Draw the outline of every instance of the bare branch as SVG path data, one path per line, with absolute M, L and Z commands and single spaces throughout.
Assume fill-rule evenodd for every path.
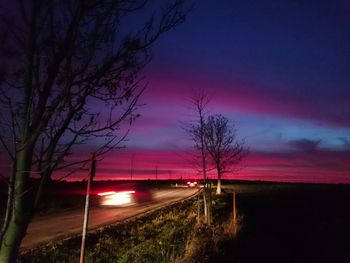
M 233 125 L 231 128 L 229 125 L 229 120 L 225 117 L 221 115 L 212 115 L 207 118 L 205 125 L 205 137 L 205 146 L 207 150 L 211 157 L 213 164 L 216 168 L 217 172 L 218 180 L 217 194 L 221 194 L 221 181 L 222 175 L 229 172 L 233 172 L 238 163 L 242 160 L 245 155 L 246 150 L 244 141 L 240 141 L 237 139 L 236 130 Z
M 139 100 L 146 86 L 139 75 L 141 71 L 151 60 L 151 48 L 161 35 L 183 22 L 189 10 L 185 9 L 184 0 L 174 0 L 166 7 L 152 13 L 150 17 L 139 30 L 132 31 L 122 23 L 124 18 L 145 7 L 147 0 L 121 1 L 104 0 L 84 1 L 19 1 L 8 6 L 10 10 L 0 9 L 0 31 L 5 38 L 1 45 L 6 51 L 0 50 L 0 56 L 3 65 L 0 74 L 0 104 L 5 107 L 0 112 L 0 143 L 16 165 L 13 169 L 14 188 L 13 195 L 9 196 L 13 209 L 8 205 L 11 223 L 5 226 L 0 246 L 5 244 L 14 250 L 13 256 L 18 252 L 20 241 L 36 206 L 45 183 L 56 170 L 63 169 L 80 168 L 86 161 L 82 156 L 80 160 L 69 160 L 69 156 L 79 146 L 89 143 L 95 144 L 97 155 L 101 157 L 110 151 L 119 147 L 122 142 L 126 140 L 131 125 L 138 116 Z M 30 182 L 32 172 L 41 176 L 39 183 L 35 188 Z M 3 259 L 0 249 L 0 261 L 15 262 L 15 258 Z M 19 233 L 15 240 L 9 237 L 10 233 Z M 7 227 L 17 228 L 11 230 Z

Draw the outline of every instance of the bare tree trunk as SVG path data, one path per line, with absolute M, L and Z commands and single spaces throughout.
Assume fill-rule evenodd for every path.
M 0 142 L 5 148 L 9 156 L 17 161 L 13 169 L 13 179 L 9 187 L 7 214 L 0 241 L 0 263 L 15 262 L 19 251 L 21 241 L 25 234 L 46 182 L 53 171 L 84 163 L 64 160 L 75 146 L 85 144 L 91 138 L 102 143 L 97 148 L 98 155 L 102 156 L 124 141 L 129 130 L 124 124 L 125 119 L 131 124 L 137 117 L 138 101 L 146 86 L 139 74 L 151 59 L 151 49 L 159 37 L 183 22 L 188 12 L 183 0 L 175 0 L 145 16 L 143 25 L 123 34 L 116 40 L 115 35 L 124 27 L 124 22 L 120 20 L 131 13 L 141 10 L 152 11 L 147 8 L 143 9 L 148 1 L 17 1 L 6 10 L 0 10 L 0 26 L 5 48 L 9 47 L 10 51 L 0 55 L 7 69 L 1 80 L 0 91 L 0 103 L 5 106 L 0 115 L 0 125 L 6 133 L 0 135 Z M 41 173 L 42 179 L 35 188 L 30 179 L 31 169 L 35 166 L 37 171 Z M 90 107 L 90 103 L 105 106 L 100 109 Z M 14 140 L 12 143 L 6 141 L 12 136 Z M 120 133 L 125 127 L 125 134 Z M 96 139 L 105 138 L 104 142 Z
M 19 251 L 21 241 L 25 235 L 31 216 L 32 216 L 31 211 L 33 201 L 31 197 L 31 190 L 28 186 L 28 182 L 29 172 L 31 168 L 32 153 L 32 149 L 28 146 L 19 153 L 15 168 L 16 179 L 14 183 L 14 188 L 12 208 L 10 219 L 7 227 L 4 233 L 0 246 L 0 262 L 16 262 Z
M 25 234 L 28 225 L 27 224 L 28 219 L 27 221 L 23 216 L 13 216 L 10 221 L 5 233 L 1 246 L 0 251 L 0 262 L 16 262 L 17 257 L 19 253 L 19 250 L 21 241 Z
M 213 220 L 212 219 L 212 186 L 211 182 L 209 182 L 208 191 L 208 217 L 207 224 L 210 225 L 211 225 Z
M 218 177 L 217 184 L 216 194 L 219 195 L 221 194 L 221 179 L 219 178 Z
M 201 223 L 200 222 L 200 194 L 198 191 L 197 200 L 197 224 Z
M 234 167 L 241 161 L 244 156 L 245 149 L 244 145 L 244 141 L 238 141 L 236 137 L 236 129 L 229 127 L 229 120 L 225 117 L 221 115 L 212 115 L 207 118 L 205 125 L 205 145 L 210 157 L 213 162 L 217 172 L 217 185 L 216 194 L 220 195 L 222 191 L 221 179 L 223 174 L 234 170 Z
M 202 161 L 203 177 L 204 181 L 203 194 L 204 216 L 204 222 L 208 223 L 208 208 L 206 196 L 207 194 L 207 181 L 206 166 L 206 162 L 204 144 L 204 119 L 202 114 L 203 114 L 201 110 L 199 110 L 200 122 L 200 130 L 201 136 L 200 141 L 201 139 L 201 157 Z
M 204 182 L 203 195 L 204 215 L 204 220 L 208 225 L 210 222 L 210 217 L 209 219 L 210 214 L 210 210 L 209 203 L 207 200 L 208 187 L 208 183 L 206 162 L 205 144 L 204 141 L 204 123 L 203 108 L 198 106 L 198 110 L 200 118 L 200 127 L 201 139 L 200 137 L 201 143 L 201 154 L 202 162 L 203 176 Z M 203 102 L 204 101 L 200 102 L 203 103 Z M 199 104 L 196 105 L 199 106 Z
M 217 184 L 216 194 L 219 195 L 221 194 L 221 170 L 219 167 L 217 170 L 218 175 Z
M 6 210 L 3 224 L 0 235 L 0 244 L 1 244 L 5 233 L 10 221 L 13 204 L 14 184 L 15 171 L 16 163 L 16 159 L 14 159 L 11 169 L 11 172 L 9 180 L 8 191 L 7 199 Z
M 207 191 L 206 189 L 207 189 L 206 183 L 205 182 L 203 189 L 202 194 L 203 192 L 203 200 L 204 216 L 204 222 L 207 223 L 208 221 L 208 208 L 206 195 Z
M 237 219 L 236 204 L 236 192 L 233 192 L 233 220 L 234 234 L 236 234 L 237 230 Z
M 46 173 L 42 174 L 42 176 L 40 180 L 39 184 L 36 190 L 34 202 L 34 209 L 36 209 L 38 207 L 40 199 L 44 190 L 44 188 L 50 177 L 48 176 L 50 176 L 47 171 Z

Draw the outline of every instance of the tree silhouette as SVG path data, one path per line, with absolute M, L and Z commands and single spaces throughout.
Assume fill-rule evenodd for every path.
M 151 48 L 161 35 L 183 22 L 188 11 L 184 5 L 184 0 L 175 0 L 162 7 L 142 23 L 141 27 L 131 30 L 130 21 L 141 21 L 132 15 L 146 16 L 148 0 L 137 1 L 115 0 L 59 1 L 48 1 L 22 1 L 2 3 L 0 7 L 0 31 L 2 36 L 0 57 L 2 62 L 0 69 L 0 143 L 12 162 L 12 167 L 8 182 L 8 198 L 6 214 L 0 237 L 0 262 L 15 262 L 21 242 L 38 203 L 45 184 L 55 170 L 71 167 L 81 167 L 87 160 L 67 158 L 77 146 L 88 143 L 93 144 L 95 155 L 100 156 L 118 146 L 124 139 L 129 129 L 129 125 L 138 117 L 137 111 L 139 98 L 145 87 L 139 74 L 151 58 Z M 34 175 L 39 178 L 38 183 L 33 183 L 31 179 Z
M 245 145 L 244 141 L 238 141 L 236 134 L 236 130 L 234 126 L 230 127 L 228 119 L 220 114 L 218 115 L 214 115 L 208 116 L 204 126 L 205 133 L 204 140 L 205 146 L 217 171 L 217 194 L 221 194 L 221 181 L 222 175 L 229 172 L 233 173 L 236 166 L 242 159 L 246 152 Z
M 199 155 L 200 161 L 200 170 L 203 175 L 203 195 L 204 217 L 204 222 L 210 225 L 212 220 L 211 215 L 211 189 L 210 185 L 208 181 L 207 170 L 207 159 L 208 155 L 205 143 L 205 129 L 206 109 L 210 100 L 208 94 L 202 90 L 196 90 L 190 100 L 190 102 L 197 116 L 195 121 L 186 125 L 185 130 L 190 136 L 193 142 L 194 142 L 194 146 Z

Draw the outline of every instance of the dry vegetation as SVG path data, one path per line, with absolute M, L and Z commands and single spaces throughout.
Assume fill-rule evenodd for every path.
M 212 255 L 219 252 L 221 242 L 232 238 L 234 232 L 232 226 L 229 221 L 230 213 L 229 196 L 224 195 L 215 199 L 216 207 L 214 214 L 216 224 L 210 227 L 197 223 L 197 198 L 193 198 L 130 220 L 116 225 L 109 226 L 89 234 L 87 248 L 87 258 L 86 262 L 148 262 L 152 263 L 163 262 L 208 262 Z M 21 262 L 78 262 L 79 258 L 80 244 L 80 238 L 76 237 L 68 240 L 52 244 L 24 253 L 20 258 Z

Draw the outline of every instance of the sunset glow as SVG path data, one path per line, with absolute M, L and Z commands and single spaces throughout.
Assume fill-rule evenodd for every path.
M 249 153 L 235 173 L 225 174 L 224 179 L 266 180 L 271 181 L 335 183 L 350 183 L 350 51 L 349 16 L 350 6 L 347 1 L 289 1 L 278 3 L 274 1 L 224 1 L 219 4 L 214 1 L 199 1 L 183 25 L 161 38 L 154 48 L 154 57 L 142 73 L 147 87 L 140 99 L 137 112 L 141 115 L 132 124 L 126 142 L 120 145 L 125 147 L 108 153 L 97 165 L 96 180 L 114 179 L 119 180 L 150 179 L 201 179 L 201 174 L 193 159 L 193 144 L 183 128 L 183 123 L 193 121 L 197 117 L 188 100 L 194 90 L 202 89 L 212 98 L 208 106 L 208 113 L 221 113 L 236 125 L 239 138 L 244 139 L 249 149 Z M 97 142 L 90 142 L 74 150 L 69 158 L 77 160 L 87 156 L 96 148 Z M 9 163 L 5 156 L 0 154 L 0 173 L 7 174 L 9 170 Z M 87 177 L 87 171 L 80 170 L 66 180 L 81 180 Z M 60 179 L 67 171 L 59 171 L 53 176 Z M 215 178 L 215 171 L 209 170 L 209 177 Z M 100 105 L 89 105 L 99 109 Z

